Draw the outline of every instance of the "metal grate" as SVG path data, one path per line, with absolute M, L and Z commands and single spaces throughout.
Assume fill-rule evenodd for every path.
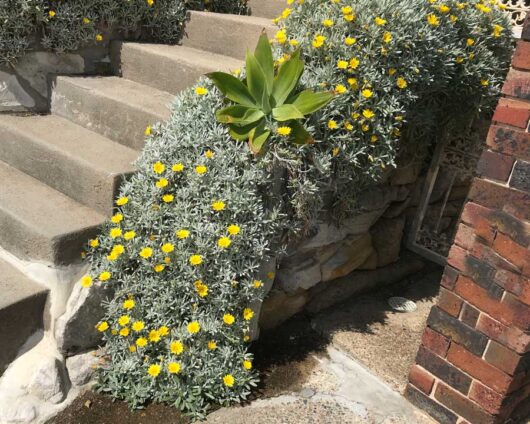
M 500 0 L 500 2 L 506 6 L 506 10 L 510 15 L 513 26 L 513 30 L 515 37 L 519 38 L 522 30 L 522 26 L 526 16 L 530 11 L 530 0 Z

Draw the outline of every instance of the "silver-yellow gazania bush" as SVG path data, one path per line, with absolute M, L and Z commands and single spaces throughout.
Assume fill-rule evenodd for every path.
M 211 404 L 228 404 L 246 398 L 257 381 L 248 349 L 249 328 L 257 317 L 252 305 L 263 300 L 264 286 L 275 275 L 259 276 L 259 265 L 278 253 L 282 244 L 312 227 L 317 218 L 350 216 L 356 210 L 356 192 L 375 183 L 383 171 L 391 167 L 404 145 L 420 149 L 431 145 L 438 132 L 465 128 L 477 114 L 491 112 L 512 50 L 507 18 L 495 5 L 483 2 L 374 0 L 301 0 L 291 3 L 280 21 L 283 28 L 276 35 L 276 64 L 280 66 L 299 50 L 306 66 L 295 92 L 332 90 L 337 94 L 327 106 L 300 121 L 315 143 L 297 144 L 273 130 L 261 155 L 255 157 L 245 142 L 234 140 L 227 124 L 218 122 L 216 114 L 227 106 L 225 96 L 207 79 L 177 97 L 169 122 L 155 127 L 138 162 L 139 172 L 122 186 L 116 214 L 97 237 L 86 249 L 91 271 L 82 281 L 85 286 L 110 285 L 115 292 L 97 326 L 106 343 L 107 358 L 99 373 L 98 389 L 137 407 L 151 400 L 172 404 L 197 418 L 203 417 Z M 243 81 L 244 69 L 238 76 Z

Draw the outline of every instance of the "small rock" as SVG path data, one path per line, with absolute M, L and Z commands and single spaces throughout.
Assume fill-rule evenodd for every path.
M 94 352 L 87 352 L 87 353 L 76 355 L 66 359 L 66 365 L 71 383 L 75 386 L 81 386 L 88 383 L 94 374 L 99 359 L 94 354 Z
M 299 393 L 301 397 L 306 398 L 311 398 L 315 393 L 312 389 L 308 388 L 305 388 Z
M 34 420 L 37 415 L 37 410 L 34 404 L 29 399 L 23 398 L 8 398 L 2 397 L 0 400 L 0 422 L 4 423 L 28 423 Z
M 28 384 L 27 390 L 31 394 L 45 401 L 56 404 L 61 402 L 65 399 L 68 389 L 66 379 L 66 373 L 63 363 L 57 358 L 45 358 L 41 364 L 35 370 Z
M 397 217 L 399 218 L 387 219 L 382 219 L 378 221 L 371 230 L 373 246 L 377 253 L 377 267 L 383 267 L 397 261 L 399 257 L 401 249 L 401 244 L 405 222 L 405 217 Z
M 319 262 L 315 259 L 309 259 L 294 268 L 287 267 L 279 270 L 277 276 L 277 284 L 282 290 L 288 293 L 292 293 L 301 288 L 306 290 L 319 283 L 322 279 Z
M 363 264 L 373 252 L 371 237 L 368 232 L 360 237 L 356 236 L 345 241 L 340 249 L 337 250 L 336 254 L 323 264 L 321 268 L 322 276 L 322 281 L 330 281 L 345 276 Z
M 88 409 L 92 406 L 92 402 L 91 400 L 87 400 L 84 404 L 84 406 Z

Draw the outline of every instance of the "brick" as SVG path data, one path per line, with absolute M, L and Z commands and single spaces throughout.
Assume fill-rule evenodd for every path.
M 510 187 L 525 191 L 530 191 L 530 163 L 522 160 L 518 160 L 515 164 L 512 175 L 509 182 Z
M 427 321 L 427 325 L 436 331 L 449 338 L 455 342 L 465 346 L 469 350 L 477 355 L 482 355 L 486 347 L 488 339 L 485 335 L 468 326 L 462 322 L 436 307 L 433 307 Z
M 455 244 L 467 250 L 471 249 L 472 246 L 475 240 L 475 231 L 473 228 L 461 223 L 458 227 L 454 240 Z
M 476 329 L 492 339 L 512 349 L 518 353 L 524 353 L 530 350 L 530 335 L 525 333 L 521 330 L 513 327 L 509 327 L 504 325 L 490 317 L 484 314 L 481 314 L 477 322 Z
M 438 307 L 454 317 L 458 317 L 463 303 L 462 299 L 457 296 L 453 293 L 441 287 L 438 302 Z
M 508 96 L 512 96 L 521 99 L 530 100 L 530 74 L 527 72 L 523 72 L 512 68 L 509 72 L 506 80 L 502 89 L 502 93 Z
M 460 370 L 448 362 L 427 349 L 423 346 L 420 346 L 416 358 L 416 364 L 419 365 L 429 372 L 443 381 L 447 384 L 464 394 L 467 394 L 472 381 L 470 377 L 465 374 Z
M 478 320 L 479 314 L 480 316 L 480 311 L 465 301 L 463 307 L 461 317 L 460 316 L 461 321 L 471 327 L 475 327 L 476 324 Z
M 463 347 L 455 343 L 452 343 L 448 352 L 448 356 L 447 357 L 450 362 L 461 370 L 484 383 L 485 385 L 501 394 L 507 393 L 512 382 L 512 378 L 507 374 L 467 350 Z
M 530 306 L 527 305 L 519 301 L 517 297 L 509 293 L 506 293 L 502 300 L 502 304 L 512 312 L 513 316 L 513 324 L 520 328 L 524 331 L 530 331 Z
M 511 99 L 501 98 L 494 113 L 492 120 L 496 122 L 513 126 L 518 128 L 525 129 L 527 128 L 530 117 L 530 105 L 521 101 Z
M 456 269 L 448 265 L 446 265 L 444 269 L 444 272 L 442 276 L 441 282 L 441 286 L 446 287 L 444 288 L 450 289 L 454 288 L 454 286 L 458 277 L 459 273 Z
M 530 14 L 527 14 L 525 21 L 524 21 L 522 30 L 521 39 L 528 41 L 530 41 Z
M 465 267 L 465 259 L 467 256 L 467 251 L 458 246 L 453 244 L 449 252 L 447 262 L 451 267 L 457 270 L 462 271 Z
M 498 233 L 496 237 L 493 245 L 493 249 L 502 256 L 521 270 L 525 264 L 530 261 L 530 251 L 525 247 L 521 246 L 502 233 Z
M 519 268 L 506 259 L 500 254 L 491 248 L 477 241 L 473 245 L 470 251 L 470 254 L 484 262 L 485 262 L 494 268 L 500 268 L 508 270 L 514 272 L 519 272 Z
M 526 246 L 530 244 L 530 223 L 525 222 L 507 213 L 500 210 L 493 210 L 488 215 L 488 219 L 491 225 L 500 232 L 509 236 L 517 243 L 523 246 Z
M 492 209 L 499 209 L 515 216 L 526 220 L 530 220 L 530 208 L 527 207 L 530 203 L 530 195 L 524 192 L 503 186 L 497 184 L 493 182 L 479 179 L 474 179 L 468 197 L 474 202 Z
M 522 281 L 523 278 L 519 274 L 502 269 L 496 270 L 495 277 L 494 277 L 496 284 L 502 287 L 506 290 L 518 296 L 523 292 Z
M 424 369 L 417 365 L 413 365 L 409 373 L 409 382 L 417 388 L 426 394 L 429 395 L 434 384 L 434 377 Z
M 487 140 L 487 144 L 490 149 L 509 155 L 511 155 L 526 160 L 530 160 L 530 133 L 510 128 L 503 127 L 496 125 L 492 125 L 488 133 Z
M 428 327 L 426 327 L 422 336 L 422 344 L 428 349 L 433 352 L 437 355 L 441 357 L 445 357 L 451 341 L 444 336 Z
M 438 384 L 434 395 L 435 399 L 456 413 L 472 423 L 489 424 L 493 424 L 495 420 L 493 416 L 489 414 L 477 404 L 453 390 L 449 387 L 443 384 Z
M 530 42 L 522 40 L 518 41 L 516 49 L 512 59 L 512 66 L 519 69 L 530 70 Z
M 488 345 L 483 358 L 489 363 L 510 375 L 513 375 L 518 369 L 522 360 L 522 356 L 502 345 L 492 340 Z
M 506 182 L 510 176 L 515 159 L 513 157 L 488 150 L 483 152 L 477 165 L 477 170 L 478 174 L 484 177 L 501 181 Z
M 448 424 L 456 424 L 458 421 L 458 416 L 441 404 L 430 398 L 420 391 L 416 389 L 411 385 L 407 385 L 405 392 L 405 397 L 415 406 L 425 411 L 439 423 Z
M 488 245 L 492 243 L 496 233 L 490 222 L 489 217 L 492 212 L 492 210 L 471 202 L 467 202 L 461 214 L 461 220 L 475 229 L 475 234 L 484 240 Z
M 473 381 L 472 385 L 470 390 L 469 397 L 477 403 L 487 412 L 493 415 L 497 415 L 501 410 L 505 397 L 490 389 L 477 381 Z
M 530 305 L 530 280 L 527 278 L 522 278 L 522 286 L 523 288 L 521 293 L 519 296 L 519 300 L 527 305 Z

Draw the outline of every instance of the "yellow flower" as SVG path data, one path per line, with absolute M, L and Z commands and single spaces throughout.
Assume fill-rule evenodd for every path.
M 81 278 L 81 285 L 86 288 L 87 288 L 91 287 L 93 283 L 93 278 L 88 275 L 86 275 Z
M 125 249 L 123 245 L 119 244 L 116 244 L 112 249 L 111 254 L 114 254 L 118 256 L 124 253 Z
M 336 147 L 332 149 L 332 156 L 335 157 L 340 153 L 340 148 Z
M 397 87 L 401 89 L 405 89 L 407 86 L 407 81 L 403 78 L 402 77 L 398 77 L 396 83 Z
M 481 79 L 480 83 L 481 83 L 482 86 L 488 86 L 489 84 L 489 80 L 487 79 Z
M 319 48 L 323 46 L 326 40 L 326 37 L 321 35 L 315 35 L 315 36 L 312 42 L 312 46 L 315 48 Z
M 134 238 L 136 235 L 135 231 L 134 231 L 130 230 L 132 231 L 127 231 L 124 235 L 124 239 L 126 240 L 130 240 Z
M 158 330 L 159 333 L 161 337 L 165 336 L 169 334 L 169 328 L 166 326 L 161 326 Z
M 355 14 L 351 13 L 353 14 L 348 14 L 344 15 L 344 19 L 349 22 L 352 22 L 355 18 Z
M 199 165 L 195 167 L 195 172 L 200 175 L 205 174 L 207 171 L 207 167 L 203 165 Z
M 128 203 L 129 200 L 127 196 L 126 198 L 125 196 L 123 197 L 119 197 L 121 198 L 117 199 L 116 203 L 118 206 L 122 206 Z
M 207 150 L 204 154 L 205 157 L 209 159 L 213 158 L 215 155 L 215 153 L 213 151 L 209 150 Z
M 144 132 L 145 137 L 146 136 L 150 136 L 152 133 L 152 128 L 151 126 L 147 126 Z
M 170 344 L 170 350 L 172 354 L 178 355 L 182 353 L 184 348 L 184 347 L 181 341 L 175 341 Z
M 278 44 L 283 44 L 287 41 L 287 37 L 285 29 L 284 29 L 277 31 L 274 38 L 276 42 L 280 43 Z
M 347 69 L 348 65 L 348 62 L 343 60 L 338 60 L 337 65 L 338 68 L 341 69 Z
M 291 8 L 287 8 L 282 11 L 281 16 L 284 20 L 285 19 L 291 14 L 292 10 Z
M 243 339 L 246 343 L 247 342 L 250 340 L 250 336 L 247 334 L 248 335 L 244 335 Z
M 249 308 L 245 308 L 243 312 L 243 318 L 247 321 L 251 320 L 252 319 L 254 315 L 254 311 L 253 310 Z
M 131 344 L 128 348 L 129 352 L 131 353 L 135 353 L 137 349 L 136 350 L 136 346 L 132 345 Z
M 189 230 L 183 229 L 180 230 L 176 232 L 176 236 L 180 239 L 184 239 L 188 238 L 190 234 Z
M 433 26 L 437 26 L 439 25 L 439 21 L 436 15 L 432 14 L 428 14 L 427 17 L 427 21 L 429 25 Z
M 397 69 L 393 68 L 389 68 L 388 73 L 391 76 L 393 76 L 395 73 L 396 75 Z
M 238 235 L 240 232 L 240 228 L 239 226 L 235 224 L 231 224 L 227 229 L 230 235 Z
M 53 18 L 54 17 L 56 16 L 56 12 L 52 10 L 51 9 L 48 13 L 49 17 Z
M 389 32 L 385 32 L 383 36 L 383 40 L 385 43 L 389 43 L 392 39 L 392 34 Z
M 167 369 L 170 374 L 178 374 L 181 370 L 181 366 L 179 363 L 175 362 L 169 362 L 167 365 Z
M 342 94 L 346 92 L 347 92 L 347 88 L 343 85 L 342 84 L 338 84 L 335 88 L 334 92 L 338 94 Z
M 344 15 L 351 14 L 353 12 L 353 8 L 350 6 L 345 6 L 341 8 L 341 10 Z
M 200 96 L 206 95 L 208 92 L 208 90 L 204 87 L 196 87 L 195 89 L 195 93 Z
M 168 184 L 168 180 L 165 178 L 160 178 L 156 183 L 156 187 L 159 188 L 163 188 L 167 186 Z
M 377 135 L 373 135 L 370 137 L 370 141 L 373 143 L 375 143 L 378 139 Z
M 360 62 L 357 58 L 351 58 L 349 62 L 349 66 L 351 69 L 355 69 L 359 66 Z
M 244 360 L 243 363 L 243 367 L 247 370 L 253 369 L 252 368 L 252 362 L 248 360 Z
M 356 38 L 348 37 L 346 37 L 344 41 L 345 44 L 349 46 L 355 44 L 356 42 Z
M 369 89 L 363 89 L 361 93 L 363 97 L 367 98 L 371 98 L 373 95 L 373 91 Z
M 117 213 L 111 217 L 111 221 L 116 224 L 121 222 L 123 219 L 123 215 L 121 213 Z
M 182 172 L 184 169 L 184 165 L 181 163 L 177 163 L 172 166 L 172 171 L 175 172 Z
M 126 328 L 122 328 L 119 332 L 119 333 L 122 337 L 126 337 L 129 336 L 130 331 L 128 327 L 124 327 Z
M 253 287 L 256 289 L 260 288 L 264 285 L 263 284 L 261 280 L 254 280 L 253 283 Z
M 105 320 L 97 325 L 97 330 L 101 332 L 102 332 L 106 331 L 109 327 L 108 323 Z
M 134 308 L 135 306 L 135 301 L 132 299 L 128 299 L 123 302 L 123 308 L 127 310 L 130 310 Z
M 89 242 L 90 247 L 95 248 L 99 246 L 99 240 L 97 239 L 91 239 Z
M 224 314 L 223 319 L 224 323 L 228 325 L 232 325 L 234 323 L 235 319 L 235 317 L 231 314 Z
M 201 328 L 200 324 L 196 321 L 192 321 L 194 322 L 190 322 L 187 326 L 187 331 L 191 334 L 195 334 L 199 332 Z
M 435 7 L 442 13 L 448 13 L 450 11 L 450 7 L 446 6 L 448 5 L 440 5 Z
M 493 36 L 497 38 L 501 36 L 501 34 L 504 30 L 505 29 L 501 26 L 497 24 L 493 25 Z
M 290 39 L 292 40 L 289 40 L 289 44 L 292 46 L 296 46 L 300 43 L 296 40 L 294 39 Z
M 209 290 L 207 285 L 203 284 L 201 280 L 198 280 L 194 282 L 194 284 L 196 291 L 200 297 L 205 297 L 209 294 L 208 293 Z
M 463 63 L 464 62 L 464 58 L 460 57 L 457 57 L 455 60 L 456 63 L 459 64 Z
M 215 211 L 221 211 L 225 209 L 225 203 L 222 201 L 219 200 L 212 203 L 212 209 Z
M 148 343 L 146 338 L 142 337 L 139 338 L 135 341 L 137 342 L 135 342 L 138 347 L 145 347 L 147 344 Z
M 371 119 L 373 118 L 375 114 L 372 110 L 368 109 L 364 109 L 362 113 L 365 118 L 367 119 Z
M 162 272 L 165 268 L 165 265 L 161 264 L 158 264 L 154 266 L 154 271 L 158 273 Z
M 95 41 L 101 42 L 103 40 L 103 36 L 101 34 L 97 34 L 95 38 L 97 40 Z
M 458 17 L 454 15 L 450 15 L 449 18 L 449 20 L 453 23 L 455 23 L 458 19 Z
M 276 132 L 277 132 L 278 135 L 283 136 L 285 137 L 290 135 L 292 131 L 292 130 L 290 127 L 286 126 L 281 126 L 283 127 L 279 127 Z
M 234 384 L 235 380 L 233 376 L 229 374 L 228 374 L 223 377 L 223 381 L 224 385 L 228 387 L 232 387 Z
M 322 23 L 325 27 L 330 27 L 334 25 L 334 24 L 333 20 L 329 19 L 325 19 Z
M 217 345 L 215 341 L 209 341 L 207 345 L 208 349 L 211 350 L 215 350 L 217 347 Z
M 217 242 L 218 247 L 223 248 L 227 248 L 231 245 L 231 241 L 228 237 L 222 236 L 224 237 L 219 238 Z
M 151 330 L 149 333 L 149 341 L 154 342 L 156 342 L 155 343 L 160 341 L 160 333 L 156 330 Z
M 367 132 L 369 129 L 370 128 L 368 124 L 364 124 L 361 126 L 361 130 L 364 132 Z
M 123 315 L 119 317 L 118 321 L 119 325 L 123 327 L 124 326 L 128 325 L 130 321 L 130 317 L 126 315 Z
M 174 251 L 174 245 L 170 243 L 164 243 L 161 248 L 162 252 L 166 253 L 170 253 Z
M 112 252 L 108 255 L 107 256 L 107 260 L 112 261 L 110 262 L 117 260 L 119 256 L 116 252 Z
M 151 257 L 153 253 L 153 249 L 148 247 L 143 247 L 145 248 L 142 248 L 139 254 L 142 258 L 147 259 Z
M 379 17 L 376 17 L 374 20 L 375 24 L 378 26 L 384 26 L 387 22 L 386 20 Z
M 196 266 L 202 264 L 203 260 L 202 255 L 194 254 L 196 255 L 191 255 L 189 259 L 190 264 Z
M 466 41 L 466 45 L 469 46 L 471 46 L 475 44 L 475 40 L 471 38 L 468 38 Z
M 132 324 L 132 328 L 135 332 L 139 332 L 141 331 L 145 328 L 145 324 L 141 321 L 136 321 Z
M 106 281 L 110 279 L 111 277 L 111 273 L 107 271 L 105 271 L 100 273 L 99 278 L 100 281 Z
M 354 127 L 351 123 L 347 121 L 347 122 L 344 123 L 344 126 L 347 131 L 351 131 L 355 128 Z
M 148 369 L 148 374 L 153 377 L 155 378 L 160 374 L 161 370 L 161 366 L 157 364 L 152 364 Z M 150 1 L 154 1 L 152 0 L 147 0 Z
M 118 330 L 116 329 L 112 329 L 111 332 L 112 335 L 116 335 L 118 334 Z
M 109 233 L 110 237 L 114 239 L 119 237 L 122 235 L 122 231 L 121 228 L 115 227 L 117 228 L 112 228 Z
M 338 125 L 336 121 L 334 120 L 329 120 L 327 125 L 329 129 L 337 129 L 338 127 Z
M 83 19 L 83 23 L 85 24 L 89 24 L 91 22 L 89 18 L 84 17 Z
M 165 170 L 165 165 L 159 161 L 157 161 L 152 167 L 154 172 L 158 174 L 162 174 Z
M 146 0 L 148 5 L 151 6 L 154 4 L 154 0 Z
M 347 80 L 352 89 L 357 89 L 358 87 L 358 82 L 356 78 L 350 78 Z

